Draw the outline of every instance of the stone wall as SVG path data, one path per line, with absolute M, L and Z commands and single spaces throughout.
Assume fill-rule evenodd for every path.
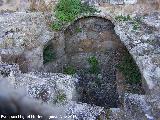
M 122 23 L 117 24 L 115 28 L 116 33 L 120 36 L 121 41 L 125 44 L 131 54 L 134 58 L 144 78 L 145 90 L 149 98 L 149 102 L 153 108 L 152 107 L 155 116 L 158 117 L 158 116 L 160 112 L 159 106 L 160 106 L 159 96 L 160 96 L 160 71 L 160 63 L 159 65 L 160 57 L 160 40 L 159 42 L 160 34 L 159 36 L 160 28 L 160 21 L 159 19 L 160 13 L 156 12 L 157 13 L 151 13 L 143 19 L 139 29 L 135 31 L 132 31 L 132 24 L 128 22 L 122 24 Z
M 160 8 L 160 4 L 159 0 L 83 0 L 88 3 L 107 10 L 107 11 L 111 11 L 113 13 L 117 13 L 122 14 L 120 13 L 126 14 L 137 13 L 141 13 L 141 14 L 145 12 L 146 13 L 150 11 L 157 10 L 159 10 Z M 44 12 L 48 11 L 52 11 L 57 2 L 57 0 L 10 0 L 6 2 L 6 0 L 1 0 L 0 3 L 0 11 L 13 11 L 11 12 L 20 11 L 40 11 Z
M 30 71 L 39 69 L 43 64 L 43 48 L 46 43 L 51 39 L 53 38 L 53 34 L 49 30 L 46 24 L 46 22 L 44 16 L 40 13 L 27 13 L 19 12 L 21 13 L 16 12 L 18 13 L 5 14 L 1 15 L 0 18 L 0 25 L 1 23 L 0 30 L 0 44 L 1 48 L 0 50 L 0 54 L 2 58 L 1 60 L 4 62 L 12 63 L 12 62 L 16 63 L 20 65 L 20 68 L 26 66 L 26 68 L 20 69 L 24 71 L 22 72 Z

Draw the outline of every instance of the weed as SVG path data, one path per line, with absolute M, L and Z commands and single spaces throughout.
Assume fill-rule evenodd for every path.
M 132 84 L 137 84 L 141 83 L 141 74 L 137 66 L 132 57 L 128 52 L 122 59 L 121 63 L 118 64 L 117 67 L 122 73 L 125 77 L 127 83 Z
M 99 63 L 96 57 L 94 56 L 91 57 L 90 58 L 89 56 L 88 61 L 90 65 L 89 72 L 92 74 L 99 74 L 100 73 L 99 64 Z
M 140 23 L 137 21 L 133 21 L 133 30 L 136 30 L 140 28 Z
M 55 21 L 52 25 L 51 23 L 51 28 L 54 30 L 59 31 L 62 27 L 62 22 L 58 21 Z
M 67 74 L 72 75 L 76 73 L 76 69 L 72 66 L 67 66 L 69 67 L 65 67 L 64 70 L 64 74 Z
M 116 15 L 115 19 L 120 22 L 121 21 L 129 21 L 133 19 L 131 18 L 130 15 L 125 16 L 121 15 L 117 16 Z
M 133 30 L 136 30 L 140 28 L 141 20 L 139 19 L 135 19 L 133 22 Z
M 58 103 L 63 103 L 66 99 L 66 94 L 62 92 L 59 92 L 57 96 L 56 97 L 55 101 L 53 102 Z
M 128 14 L 127 16 L 119 15 L 120 16 L 116 16 L 115 18 L 118 22 L 125 21 L 131 21 L 133 26 L 133 30 L 138 30 L 140 28 L 141 18 L 134 18 L 136 19 L 131 18 Z
M 80 0 L 59 0 L 59 1 L 54 10 L 55 12 L 55 16 L 57 20 L 58 21 L 59 21 L 64 24 L 74 21 L 76 17 L 82 14 L 92 14 L 96 12 L 99 12 L 92 6 L 90 6 L 86 4 L 83 3 L 82 4 Z M 53 29 L 56 28 L 55 30 L 61 30 L 59 29 L 63 27 L 58 24 L 55 26 L 57 27 L 53 27 Z M 56 25 L 52 25 L 54 26 Z M 57 28 L 58 25 L 58 29 Z
M 55 54 L 53 49 L 51 45 L 47 46 L 45 49 L 44 47 L 43 56 L 43 62 L 44 64 L 52 61 L 55 59 Z
M 82 28 L 77 27 L 75 31 L 78 32 L 76 33 L 82 32 Z

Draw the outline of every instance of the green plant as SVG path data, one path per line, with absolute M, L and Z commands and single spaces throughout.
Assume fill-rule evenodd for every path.
M 62 27 L 62 22 L 59 21 L 55 21 L 55 22 L 51 24 L 51 27 L 52 29 L 57 31 L 61 29 Z
M 134 61 L 132 57 L 129 53 L 128 53 L 123 56 L 125 57 L 123 57 L 121 62 L 117 65 L 117 70 L 118 68 L 120 72 L 121 71 L 125 78 L 127 83 L 132 84 L 137 84 L 141 83 L 141 74 L 138 68 L 138 67 Z
M 133 21 L 133 30 L 138 30 L 136 29 L 140 28 L 140 23 L 137 21 Z
M 82 28 L 77 27 L 75 31 L 78 32 L 76 33 L 82 32 Z
M 111 111 L 112 110 L 108 109 L 105 111 L 106 115 L 106 120 L 110 120 Z
M 69 67 L 65 67 L 64 70 L 64 74 L 67 74 L 72 75 L 76 73 L 76 69 L 72 66 L 67 66 Z
M 88 62 L 90 65 L 89 72 L 92 74 L 99 74 L 100 73 L 99 64 L 99 63 L 96 57 L 94 56 L 88 58 Z
M 63 103 L 66 99 L 66 94 L 62 92 L 59 92 L 57 96 L 56 95 L 55 103 Z
M 121 21 L 128 21 L 133 19 L 131 18 L 130 15 L 125 16 L 121 15 L 117 16 L 116 15 L 115 19 L 120 22 Z
M 43 51 L 43 62 L 44 64 L 54 60 L 55 59 L 55 55 L 53 47 L 50 45 L 46 47 L 45 47 Z
M 59 1 L 56 6 L 54 10 L 56 19 L 57 19 L 57 21 L 62 23 L 65 24 L 69 22 L 73 22 L 71 21 L 75 20 L 76 17 L 82 14 L 92 14 L 96 12 L 99 12 L 92 6 L 90 6 L 86 4 L 82 3 L 81 4 L 81 0 L 59 0 Z M 58 29 L 59 30 L 60 28 L 59 27 L 63 27 L 58 25 Z M 57 28 L 57 27 L 53 27 L 53 28 Z
M 141 18 L 131 18 L 128 14 L 127 16 L 119 15 L 120 16 L 116 16 L 115 18 L 118 22 L 125 21 L 131 21 L 133 26 L 133 30 L 138 30 L 136 29 L 140 28 Z

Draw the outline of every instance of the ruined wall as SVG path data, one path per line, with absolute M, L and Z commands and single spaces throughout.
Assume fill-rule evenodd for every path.
M 14 63 L 18 63 L 22 69 L 20 69 L 24 71 L 22 72 L 30 71 L 39 69 L 43 64 L 43 48 L 44 46 L 53 36 L 52 32 L 49 31 L 45 21 L 44 16 L 40 13 L 20 13 L 16 12 L 18 13 L 5 14 L 1 15 L 0 18 L 0 25 L 1 23 L 0 30 L 0 47 L 1 47 L 0 51 L 1 59 L 3 62 Z
M 104 0 L 82 0 L 85 2 L 95 6 L 100 7 L 104 9 L 113 13 L 117 13 L 119 14 L 124 13 L 122 14 L 139 13 L 146 13 L 150 11 L 150 12 L 155 10 L 159 10 L 160 8 L 160 4 L 159 0 Z M 7 0 L 9 1 L 4 0 L 0 0 L 0 9 L 1 13 L 3 11 L 39 11 L 45 12 L 43 11 L 52 11 L 54 7 L 57 2 L 57 0 Z

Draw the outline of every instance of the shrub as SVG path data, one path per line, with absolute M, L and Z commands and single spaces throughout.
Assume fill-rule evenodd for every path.
M 56 22 L 52 23 L 51 27 L 52 29 L 57 31 L 61 29 L 62 27 L 62 23 L 59 21 L 54 21 Z
M 138 68 L 138 67 L 134 61 L 132 57 L 128 52 L 122 59 L 122 60 L 117 66 L 117 67 L 122 73 L 125 77 L 127 83 L 132 84 L 137 84 L 141 83 L 141 74 Z
M 52 61 L 55 59 L 55 54 L 52 46 L 51 45 L 47 46 L 45 49 L 44 47 L 43 56 L 43 62 L 44 64 Z
M 92 14 L 96 12 L 99 12 L 92 6 L 90 6 L 80 2 L 82 1 L 80 0 L 59 0 L 59 1 L 56 6 L 54 10 L 55 12 L 55 16 L 57 20 L 58 23 L 62 23 L 65 24 L 69 22 L 71 22 L 78 16 L 85 13 L 86 14 Z M 61 27 L 63 27 L 58 25 L 60 24 L 57 24 L 59 29 L 59 27 Z M 56 28 L 57 28 L 58 27 L 53 27 L 53 29 Z M 56 30 L 58 29 L 54 29 Z
M 76 69 L 72 66 L 67 66 L 69 67 L 65 67 L 64 70 L 64 74 L 67 74 L 72 75 L 76 73 Z
M 90 65 L 89 72 L 92 74 L 99 74 L 100 70 L 99 67 L 99 63 L 96 57 L 94 56 L 91 57 L 90 58 L 89 56 L 88 61 Z

